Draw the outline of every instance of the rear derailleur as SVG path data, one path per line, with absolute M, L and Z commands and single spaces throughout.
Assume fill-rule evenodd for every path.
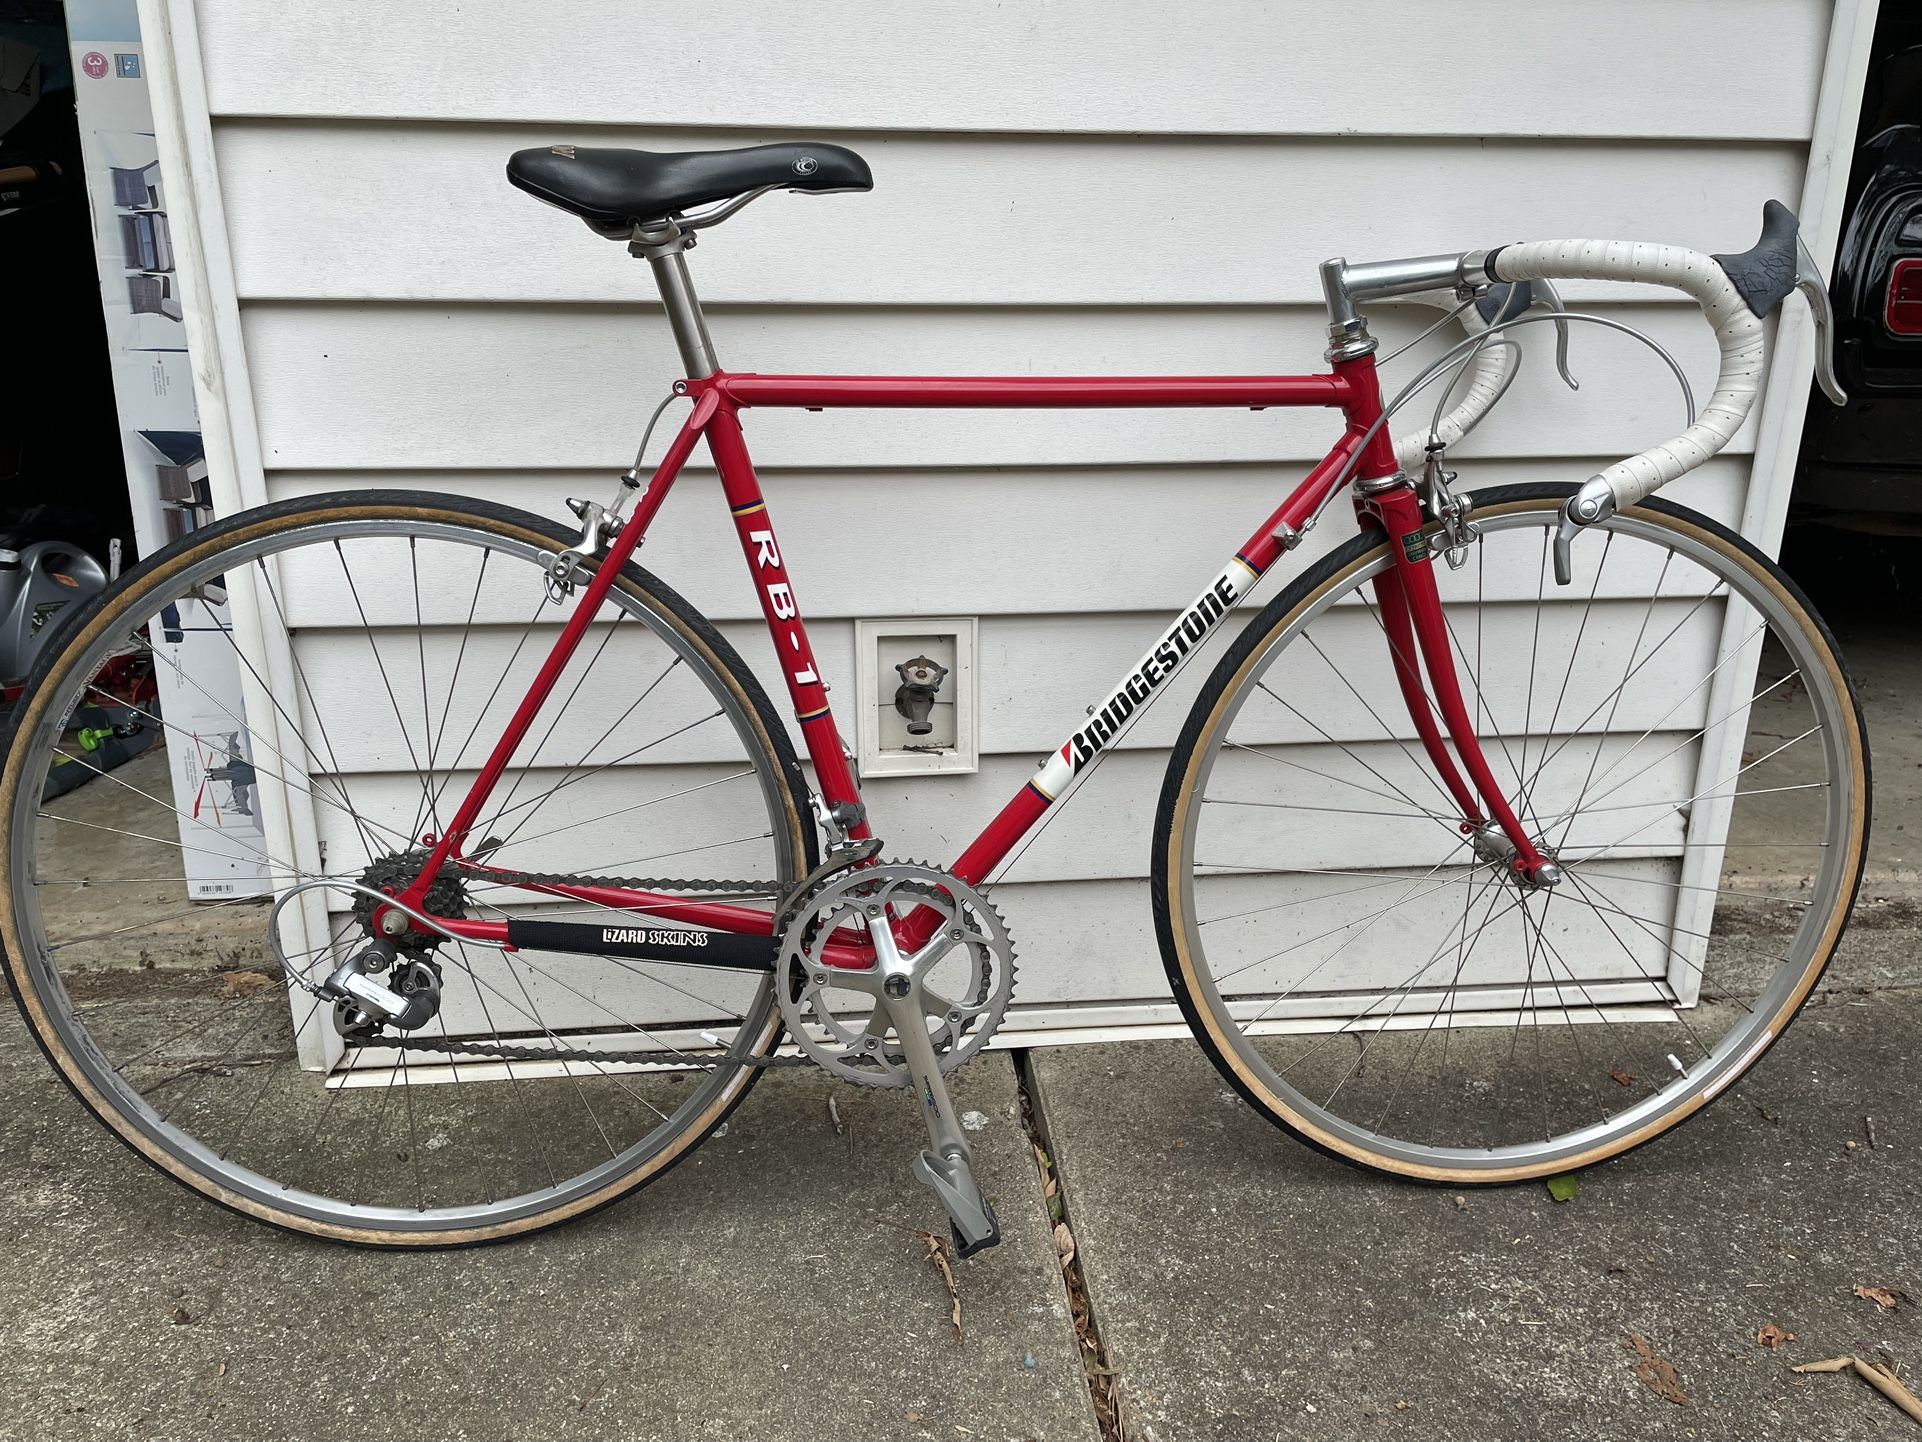
M 322 987 L 323 993 L 333 998 L 333 1022 L 336 1030 L 347 1042 L 359 1044 L 378 1043 L 385 1029 L 409 1032 L 419 1029 L 438 1014 L 441 1002 L 442 977 L 439 963 L 429 956 L 401 956 L 393 942 L 380 938 L 333 970 Z

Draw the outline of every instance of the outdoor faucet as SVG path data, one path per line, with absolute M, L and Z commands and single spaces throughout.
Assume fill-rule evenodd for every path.
M 899 664 L 895 668 L 903 683 L 897 690 L 894 700 L 895 709 L 907 720 L 906 731 L 911 736 L 925 736 L 932 732 L 930 713 L 937 694 L 949 670 L 923 654 Z

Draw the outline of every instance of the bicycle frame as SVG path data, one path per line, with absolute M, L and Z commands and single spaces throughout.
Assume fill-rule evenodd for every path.
M 536 718 L 623 565 L 632 557 L 698 441 L 710 448 L 824 803 L 857 818 L 845 830 L 852 841 L 872 835 L 738 418 L 751 407 L 852 408 L 1327 407 L 1342 412 L 1344 435 L 1232 556 L 1117 685 L 955 860 L 949 870 L 971 886 L 985 880 L 1171 677 L 1301 534 L 1352 472 L 1363 517 L 1398 540 L 1394 566 L 1373 582 L 1402 694 L 1428 757 L 1460 810 L 1464 835 L 1498 826 L 1513 845 L 1515 868 L 1529 875 L 1545 861 L 1521 828 L 1483 758 L 1457 682 L 1417 497 L 1398 472 L 1385 426 L 1373 355 L 1332 360 L 1330 372 L 1310 375 L 1203 377 L 870 377 L 735 374 L 719 371 L 676 384 L 694 406 L 592 576 L 537 677 L 412 886 L 397 899 L 419 910 L 430 879 L 456 863 L 496 782 Z M 541 947 L 765 970 L 771 963 L 772 914 L 747 907 L 622 888 L 547 884 L 526 888 L 730 934 L 753 943 L 676 945 L 656 933 L 616 938 L 603 927 L 538 922 Z M 464 938 L 510 946 L 533 940 L 526 923 L 446 918 L 444 929 Z M 866 967 L 873 952 L 852 933 L 826 952 L 829 965 Z M 896 923 L 904 947 L 927 938 L 911 918 Z M 489 868 L 480 861 L 467 863 L 481 877 Z

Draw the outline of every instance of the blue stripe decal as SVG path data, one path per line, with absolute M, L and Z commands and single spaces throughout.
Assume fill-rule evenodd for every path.
M 797 715 L 797 721 L 801 724 L 806 724 L 819 719 L 828 715 L 831 707 L 824 707 L 817 712 L 805 715 Z
M 1034 781 L 1030 780 L 1027 784 L 1030 790 L 1031 789 L 1048 804 L 1052 804 L 1055 798 L 1037 785 Z
M 1237 552 L 1234 559 L 1243 565 L 1256 580 L 1260 579 L 1262 573 L 1250 562 L 1241 553 Z

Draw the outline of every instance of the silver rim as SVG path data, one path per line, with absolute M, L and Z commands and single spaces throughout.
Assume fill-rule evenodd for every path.
M 1549 892 L 1517 886 L 1467 838 L 1427 835 L 1448 814 L 1402 708 L 1367 582 L 1391 563 L 1377 552 L 1264 641 L 1202 737 L 1179 852 L 1180 922 L 1203 1006 L 1241 1065 L 1286 1108 L 1344 1148 L 1400 1170 L 1472 1172 L 1552 1168 L 1654 1126 L 1739 1076 L 1774 1037 L 1768 1025 L 1805 983 L 1816 949 L 1853 883 L 1849 827 L 1856 810 L 1852 702 L 1832 684 L 1826 648 L 1767 586 L 1694 534 L 1641 511 L 1614 518 L 1577 543 L 1575 584 L 1558 595 L 1548 569 L 1555 500 L 1479 518 L 1485 537 L 1453 577 L 1439 568 L 1464 692 L 1497 778 L 1521 792 L 1524 824 L 1555 847 L 1567 880 Z M 1324 859 L 1326 839 L 1372 828 L 1384 838 L 1369 864 Z M 1713 819 L 1688 824 L 1720 805 L 1732 814 L 1724 847 Z M 1760 657 L 1755 684 L 1745 690 L 1744 646 Z
M 93 923 L 99 899 L 182 881 L 189 850 L 234 852 L 174 806 L 165 770 L 146 757 L 93 773 L 70 795 L 42 803 L 40 779 L 78 760 L 73 719 L 96 707 L 183 748 L 193 743 L 155 701 L 115 710 L 97 680 L 137 634 L 156 673 L 167 667 L 167 648 L 150 639 L 164 602 L 192 597 L 247 568 L 265 614 L 290 631 L 295 684 L 273 704 L 281 725 L 298 728 L 308 758 L 291 762 L 252 738 L 252 781 L 284 784 L 315 811 L 327 876 L 352 877 L 448 810 L 513 702 L 577 597 L 556 608 L 541 602 L 540 548 L 460 520 L 348 519 L 322 512 L 216 553 L 110 607 L 121 619 L 61 670 L 63 691 L 13 743 L 25 762 L 7 835 L 20 970 L 63 1048 L 127 1128 L 223 1192 L 301 1219 L 368 1232 L 427 1233 L 511 1224 L 591 1198 L 708 1125 L 752 1078 L 746 1067 L 715 1067 L 716 1048 L 743 1034 L 762 1052 L 777 1027 L 770 978 L 754 973 L 713 974 L 603 958 L 508 956 L 450 943 L 438 952 L 447 1004 L 435 1022 L 449 1049 L 420 1057 L 347 1042 L 326 1076 L 301 1066 L 297 1039 L 332 1028 L 323 1008 L 278 976 L 264 942 L 242 955 L 244 913 L 266 916 L 265 902 L 188 902 Z M 532 767 L 518 756 L 494 794 L 498 865 L 524 870 L 760 879 L 774 883 L 755 904 L 765 907 L 797 875 L 783 775 L 761 748 L 748 711 L 662 607 L 617 585 L 533 731 Z M 465 1058 L 453 1043 L 472 1036 L 580 1053 L 564 1065 Z M 307 974 L 321 976 L 355 947 L 352 921 L 332 912 Z M 546 898 L 505 886 L 466 898 L 472 915 L 508 916 Z M 341 706 L 341 656 L 359 635 L 359 710 Z M 71 837 L 84 837 L 114 853 L 116 876 L 74 874 L 89 864 Z M 498 1176 L 459 1151 L 463 1124 L 502 1166 Z M 261 842 L 254 849 L 284 876 L 316 874 Z M 653 1065 L 596 1062 L 595 1049 L 659 1055 Z M 277 1106 L 311 1126 L 261 1136 Z M 368 1198 L 334 1194 L 359 1162 Z M 600 695 L 627 706 L 610 725 L 588 704 Z M 191 1049 L 216 1031 L 228 1042 L 223 1056 Z M 378 552 L 390 563 L 379 588 L 365 560 Z M 337 566 L 346 586 L 319 582 L 318 563 Z M 497 600 L 518 597 L 519 637 Z M 385 744 L 384 772 L 357 769 Z M 333 622 L 318 614 L 323 591 L 334 598 Z M 592 1144 L 561 1140 L 564 1121 Z

